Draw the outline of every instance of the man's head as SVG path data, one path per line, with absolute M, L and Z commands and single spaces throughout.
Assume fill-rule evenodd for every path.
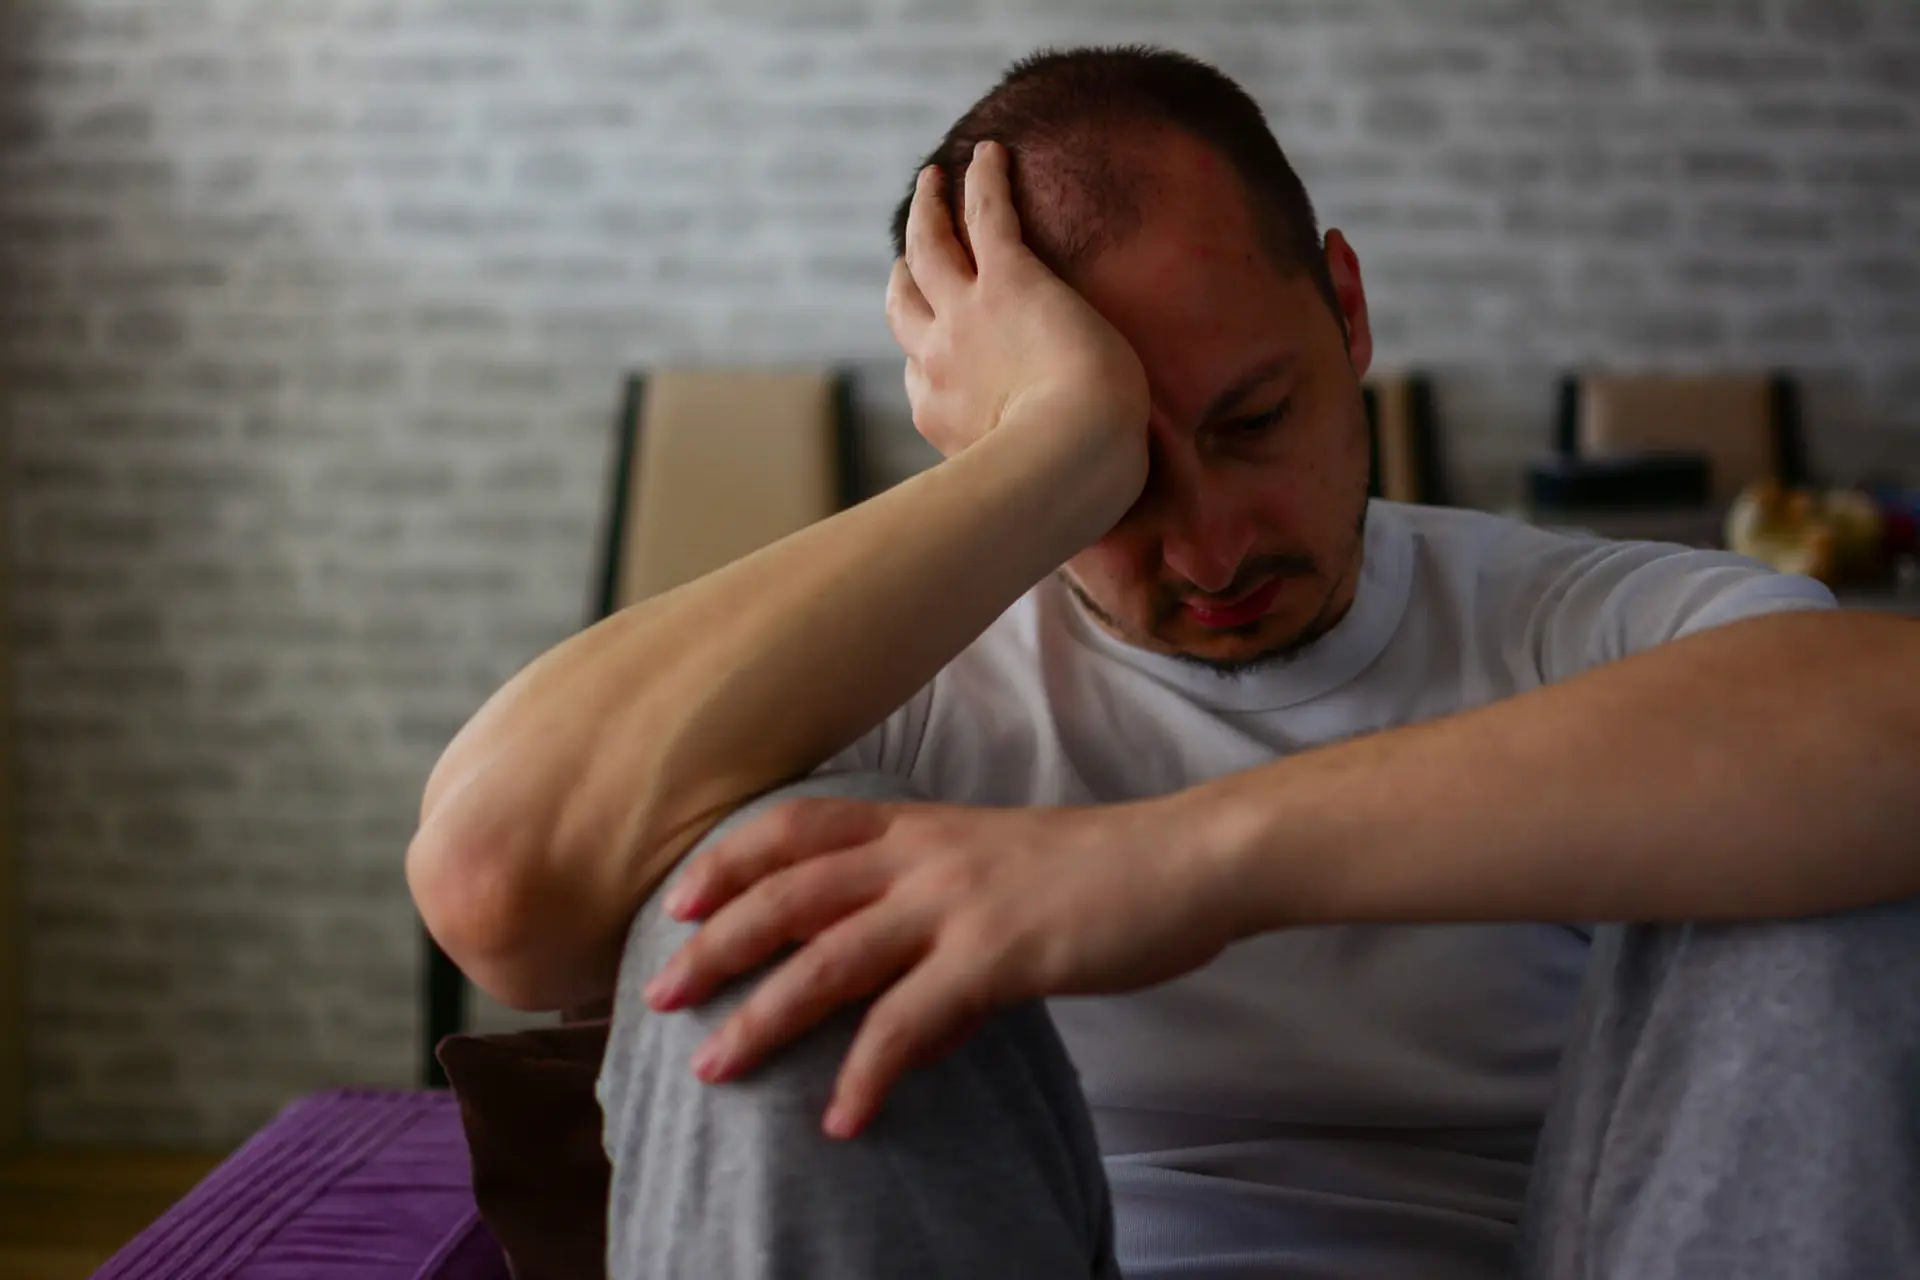
M 1309 199 L 1251 98 L 1219 72 L 1183 55 L 1148 48 L 1053 51 L 1025 59 L 956 123 L 931 156 L 957 209 L 974 142 L 1005 143 L 1012 158 L 1014 197 L 1026 243 L 1128 338 L 1146 368 L 1152 393 L 1149 481 L 1138 503 L 1116 527 L 1062 570 L 1077 597 L 1105 626 L 1131 642 L 1228 671 L 1285 656 L 1327 629 L 1349 605 L 1357 573 L 1371 455 L 1359 382 L 1372 352 L 1356 259 L 1337 231 L 1322 244 Z M 896 253 L 904 247 L 905 203 L 893 220 Z

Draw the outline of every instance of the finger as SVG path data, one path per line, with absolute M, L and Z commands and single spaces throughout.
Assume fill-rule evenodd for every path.
M 758 881 L 787 866 L 872 839 L 886 827 L 883 806 L 860 801 L 833 799 L 802 799 L 783 802 L 718 841 L 687 864 L 663 904 L 668 915 L 684 921 L 708 915 Z
M 946 299 L 973 279 L 973 272 L 964 250 L 957 240 L 944 193 L 944 181 L 937 166 L 928 166 L 919 177 L 911 203 L 905 245 L 905 260 L 921 292 L 937 312 Z
M 884 900 L 815 937 L 766 978 L 695 1054 L 694 1069 L 706 1082 L 719 1082 L 739 1075 L 843 1005 L 870 996 L 897 978 L 925 954 L 932 933 L 928 927 Z
M 807 941 L 849 915 L 871 904 L 886 888 L 885 868 L 876 861 L 843 853 L 782 869 L 762 880 L 713 914 L 675 953 L 647 985 L 644 996 L 654 1009 L 664 1012 L 701 1003 L 726 981 L 765 965 L 787 944 Z
M 945 1043 L 985 1016 L 988 1003 L 971 995 L 971 978 L 960 965 L 936 952 L 889 989 L 867 1012 L 840 1072 L 823 1127 L 828 1136 L 847 1139 L 856 1135 L 872 1120 L 888 1092 L 908 1068 L 928 1058 Z
M 911 355 L 920 351 L 926 331 L 933 323 L 934 313 L 912 276 L 904 260 L 896 260 L 889 279 L 885 312 L 891 332 L 903 350 Z
M 1017 211 L 1012 200 L 1009 151 L 1002 143 L 983 141 L 977 145 L 964 179 L 964 214 L 973 255 L 984 269 L 997 262 L 1003 262 L 1023 245 Z

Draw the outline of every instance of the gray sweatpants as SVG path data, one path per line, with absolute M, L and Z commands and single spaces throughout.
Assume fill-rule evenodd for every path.
M 1536 1162 L 1513 1274 L 1555 1280 L 1685 1280 L 1920 1276 L 1920 909 L 1904 907 L 1806 921 L 1728 926 L 1610 927 L 1600 931 Z M 630 931 L 600 1089 L 610 1161 L 609 1275 L 615 1280 L 1117 1277 L 1111 1202 L 1078 1078 L 1041 1004 L 1003 1011 L 945 1060 L 910 1073 L 860 1140 L 834 1143 L 818 1124 L 861 1011 L 846 1010 L 748 1077 L 718 1089 L 701 1085 L 687 1066 L 694 1049 L 753 986 L 750 976 L 687 1014 L 651 1015 L 639 991 L 691 931 L 661 913 L 656 896 Z M 813 793 L 891 800 L 905 795 L 898 780 L 852 775 L 808 780 L 756 802 L 719 828 L 723 832 L 781 798 Z M 1245 1258 L 1232 1275 L 1299 1273 Z

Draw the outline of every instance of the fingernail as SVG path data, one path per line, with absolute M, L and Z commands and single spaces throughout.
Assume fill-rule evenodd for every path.
M 692 1060 L 692 1066 L 696 1075 L 707 1083 L 719 1083 L 726 1074 L 726 1057 L 723 1047 L 710 1039 L 698 1049 Z
M 857 1128 L 851 1106 L 835 1100 L 830 1106 L 823 1120 L 823 1131 L 829 1137 L 839 1139 L 847 1139 L 855 1136 Z
M 659 1011 L 666 1011 L 680 998 L 683 981 L 680 977 L 666 972 L 662 972 L 649 981 L 643 991 L 644 997 L 649 1005 Z
M 973 158 L 977 160 L 984 154 L 986 149 L 989 145 L 989 141 L 984 139 L 976 142 L 974 146 L 972 154 Z

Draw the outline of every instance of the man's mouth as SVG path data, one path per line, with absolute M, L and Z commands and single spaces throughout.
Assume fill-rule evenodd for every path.
M 1203 626 L 1212 629 L 1229 629 L 1247 626 L 1262 619 L 1274 603 L 1284 584 L 1284 578 L 1276 576 L 1264 584 L 1238 596 L 1224 599 L 1201 599 L 1189 598 L 1182 603 L 1187 615 Z

